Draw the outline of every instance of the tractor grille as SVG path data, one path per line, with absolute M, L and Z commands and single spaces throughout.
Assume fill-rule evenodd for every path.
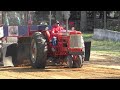
M 82 47 L 82 43 L 81 42 L 82 37 L 79 33 L 78 35 L 70 35 L 70 48 L 81 48 Z

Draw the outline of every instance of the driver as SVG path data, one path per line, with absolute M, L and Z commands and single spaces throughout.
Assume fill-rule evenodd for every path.
M 51 34 L 52 32 L 51 38 L 53 46 L 56 46 L 57 44 L 57 37 L 53 35 L 55 34 L 52 33 L 58 33 L 59 31 L 65 29 L 61 26 L 60 25 L 59 21 L 56 21 L 55 25 L 52 27 Z
M 60 25 L 59 21 L 56 21 L 56 22 L 52 29 L 52 33 L 55 33 L 60 32 L 58 31 L 65 29 L 61 26 Z

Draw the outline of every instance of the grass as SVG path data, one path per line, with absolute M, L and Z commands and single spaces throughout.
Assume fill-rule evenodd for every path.
M 83 33 L 84 42 L 85 41 L 91 41 L 93 34 L 94 33 Z
M 107 40 L 94 40 L 92 39 L 93 33 L 84 33 L 83 35 L 84 41 L 91 41 L 91 51 L 95 52 L 99 54 L 108 54 L 114 56 L 120 56 L 120 42 L 118 42 Z

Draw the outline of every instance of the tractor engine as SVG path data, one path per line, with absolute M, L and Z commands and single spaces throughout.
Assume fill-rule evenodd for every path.
M 70 29 L 67 33 L 66 30 L 62 30 L 58 33 L 56 33 L 52 34 L 51 42 L 50 42 L 49 46 L 48 50 L 49 48 L 49 54 L 47 54 L 53 56 L 53 55 L 57 57 L 69 55 L 67 54 L 83 54 L 84 50 L 84 42 L 82 37 L 82 33 L 78 31 L 70 31 Z

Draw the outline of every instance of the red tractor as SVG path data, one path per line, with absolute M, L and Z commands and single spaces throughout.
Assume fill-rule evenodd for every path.
M 79 68 L 83 66 L 83 62 L 85 57 L 85 49 L 83 37 L 81 32 L 76 30 L 67 30 L 63 29 L 56 33 L 52 33 L 53 28 L 52 30 L 51 26 L 47 25 L 32 25 L 31 20 L 30 21 L 28 24 L 28 26 L 5 26 L 5 25 L 3 26 L 4 32 L 4 37 L 1 39 L 3 39 L 10 43 L 10 45 L 8 45 L 8 43 L 3 43 L 3 47 L 7 44 L 8 47 L 7 48 L 6 53 L 4 57 L 12 56 L 12 62 L 14 66 L 16 66 L 21 62 L 23 58 L 26 59 L 26 58 L 31 60 L 30 61 L 33 67 L 36 68 L 45 68 L 45 67 L 47 64 L 47 62 L 51 62 L 58 65 L 60 64 L 64 64 L 64 63 L 70 68 L 74 67 L 75 68 Z M 13 39 L 14 37 L 15 39 L 17 42 L 16 43 Z M 12 40 L 14 41 L 13 43 Z M 9 41 L 10 39 L 11 41 Z M 17 40 L 16 39 L 17 37 Z
M 30 59 L 33 67 L 38 68 L 45 68 L 46 64 L 46 60 L 47 60 L 54 63 L 55 64 L 61 64 L 66 63 L 69 68 L 75 67 L 76 68 L 82 67 L 84 59 L 84 55 L 85 51 L 84 43 L 82 36 L 82 33 L 80 31 L 72 30 L 60 30 L 60 31 L 56 33 L 52 33 L 52 30 L 45 30 L 45 29 L 43 30 L 33 31 L 33 32 L 30 30 L 31 43 L 30 46 Z M 44 27 L 47 28 L 47 27 L 48 26 Z M 41 27 L 40 25 L 39 27 Z

